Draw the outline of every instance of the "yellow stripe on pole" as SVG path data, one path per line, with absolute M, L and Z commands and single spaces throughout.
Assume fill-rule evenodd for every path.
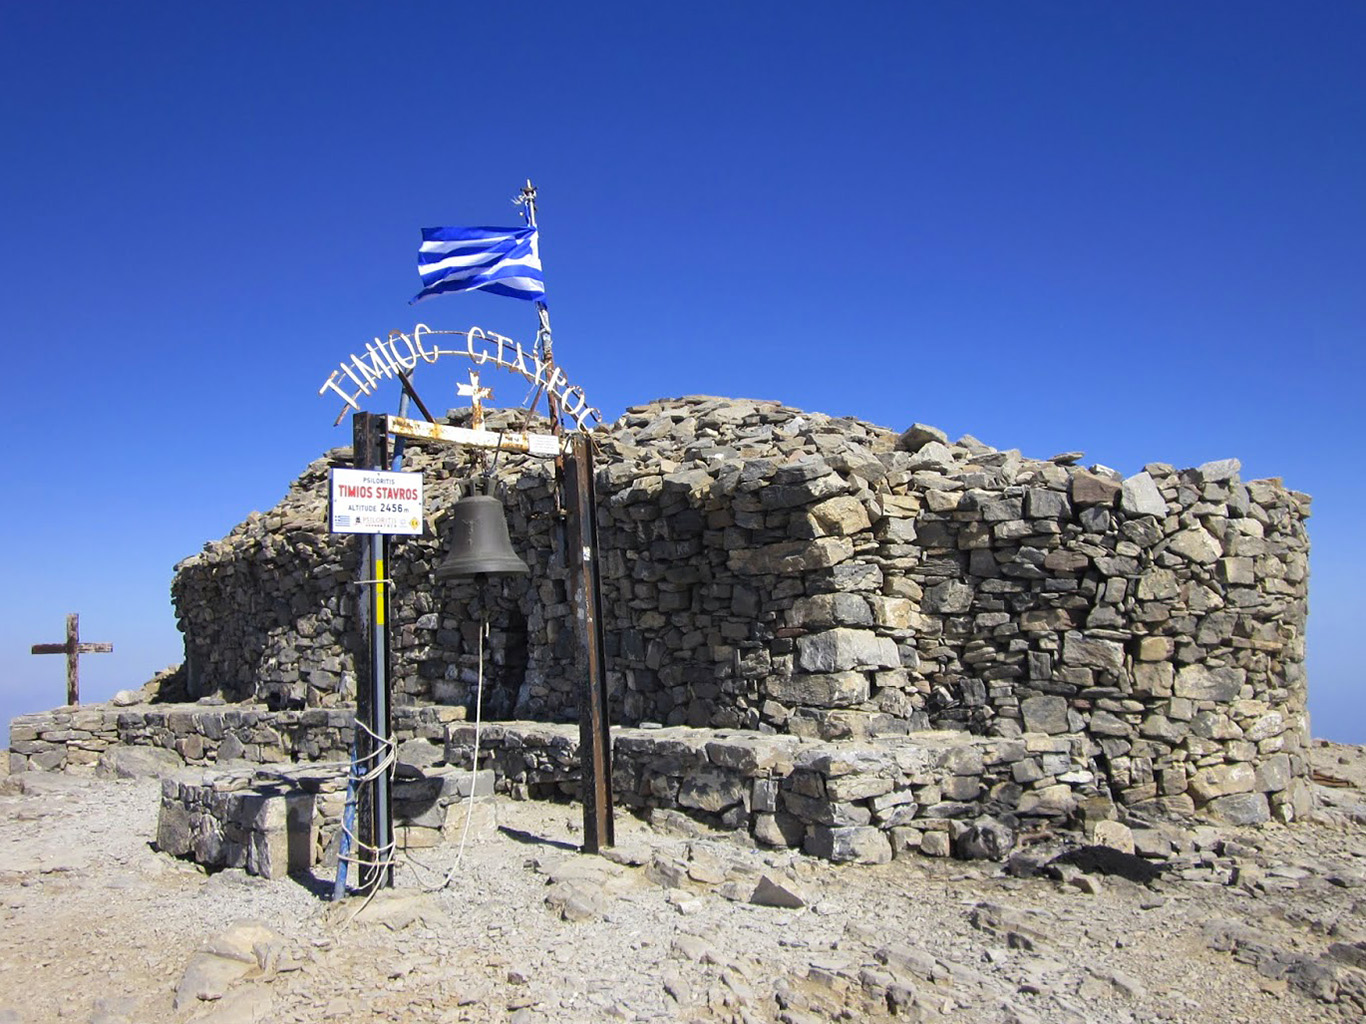
M 376 556 L 375 561 L 376 609 L 376 624 L 382 626 L 386 624 L 385 601 L 385 578 L 384 559 Z

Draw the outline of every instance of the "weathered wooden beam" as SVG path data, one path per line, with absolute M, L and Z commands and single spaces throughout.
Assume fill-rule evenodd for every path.
M 571 573 L 576 582 L 578 615 L 585 645 L 586 671 L 580 695 L 580 751 L 585 853 L 599 853 L 602 846 L 614 846 L 611 738 L 610 738 L 597 538 L 596 505 L 591 442 L 585 433 L 570 434 L 570 453 L 562 462 L 570 528 L 566 540 Z

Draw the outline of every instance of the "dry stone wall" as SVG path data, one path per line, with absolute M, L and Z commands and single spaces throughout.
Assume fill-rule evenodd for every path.
M 948 728 L 1007 739 L 1029 734 L 1082 738 L 1090 769 L 1114 798 L 1132 806 L 1186 815 L 1200 807 L 1234 820 L 1290 819 L 1308 809 L 1304 659 L 1309 499 L 1272 480 L 1243 482 L 1232 458 L 1184 470 L 1156 462 L 1127 477 L 1069 454 L 1041 461 L 918 425 L 902 432 L 765 402 L 695 396 L 637 407 L 594 435 L 599 451 L 599 541 L 613 721 L 762 731 L 830 741 Z M 173 594 L 185 637 L 191 696 L 213 693 L 287 708 L 340 706 L 355 692 L 357 574 L 352 544 L 325 533 L 326 469 L 350 455 L 342 449 L 311 465 L 276 509 L 253 518 L 178 567 Z M 464 705 L 473 701 L 480 622 L 491 621 L 484 713 L 492 718 L 573 719 L 580 675 L 574 613 L 554 542 L 558 519 L 552 467 L 540 459 L 503 455 L 498 462 L 514 545 L 532 567 L 531 575 L 483 586 L 433 581 L 443 552 L 439 520 L 427 537 L 395 540 L 391 554 L 396 701 Z M 454 502 L 457 482 L 480 470 L 472 453 L 412 445 L 404 467 L 424 472 L 430 513 Z
M 1078 819 L 1089 832 L 1097 821 L 1115 816 L 1115 809 L 1087 767 L 1085 738 L 1038 735 L 1022 738 L 975 737 L 960 731 L 918 733 L 912 741 L 905 737 L 826 741 L 788 735 L 681 727 L 617 730 L 613 746 L 614 800 L 654 820 L 679 815 L 722 829 L 747 832 L 760 846 L 801 848 L 808 854 L 839 862 L 884 863 L 907 852 L 999 860 L 1014 844 L 1016 834 Z M 516 796 L 537 798 L 580 797 L 581 762 L 577 727 L 563 724 L 508 723 L 485 726 L 479 743 L 480 765 L 492 768 L 499 787 Z M 475 726 L 453 722 L 448 729 L 444 758 L 451 764 L 470 765 L 475 753 Z
M 208 768 L 188 768 L 163 775 L 156 843 L 160 851 L 212 868 L 240 868 L 251 874 L 274 879 L 322 865 L 336 870 L 347 791 L 345 776 L 315 768 L 282 772 L 264 771 L 242 760 Z M 439 844 L 449 831 L 458 831 L 472 807 L 485 810 L 494 787 L 493 773 L 405 765 L 393 783 L 393 830 L 398 850 L 426 848 Z M 458 807 L 453 823 L 450 811 Z
M 353 709 L 342 708 L 271 711 L 259 706 L 222 705 L 204 704 L 65 707 L 17 717 L 10 724 L 9 770 L 13 772 L 93 769 L 120 748 L 151 748 L 169 752 L 177 764 L 200 766 L 239 760 L 264 764 L 323 761 L 343 766 L 349 764 L 355 732 Z M 443 740 L 448 722 L 464 718 L 463 707 L 409 706 L 395 709 L 391 724 L 396 741 Z
M 328 468 L 350 465 L 350 448 L 334 450 L 308 467 L 278 506 L 264 515 L 255 512 L 229 534 L 177 565 L 171 593 L 185 641 L 188 696 L 219 695 L 230 701 L 259 700 L 273 709 L 336 707 L 355 700 L 358 662 L 365 663 L 356 601 L 367 598 L 358 584 L 358 547 L 353 539 L 329 535 L 326 525 Z M 485 670 L 486 713 L 506 717 L 516 708 L 529 715 L 564 714 L 574 702 L 573 666 L 577 653 L 563 570 L 553 564 L 551 532 L 557 521 L 553 463 L 503 452 L 496 460 L 496 475 L 504 484 L 510 529 L 532 575 L 480 585 L 465 581 L 435 582 L 433 572 L 444 556 L 440 514 L 457 500 L 459 488 L 484 471 L 475 453 L 409 443 L 403 468 L 423 472 L 430 527 L 427 537 L 391 539 L 389 564 L 395 703 L 464 704 L 479 678 L 479 630 L 486 616 L 491 627 Z M 489 425 L 512 425 L 512 415 L 494 413 Z
M 273 879 L 284 878 L 291 872 L 306 872 L 312 868 L 316 846 L 315 795 L 299 787 L 277 782 L 252 786 L 252 769 L 242 769 L 235 773 L 225 772 L 210 778 L 201 773 L 163 779 L 156 841 L 158 849 L 173 856 L 188 857 L 209 868 L 243 868 L 247 873 Z

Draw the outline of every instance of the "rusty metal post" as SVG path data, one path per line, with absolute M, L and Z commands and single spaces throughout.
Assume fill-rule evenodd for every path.
M 356 719 L 366 727 L 356 732 L 356 762 L 370 772 L 384 758 L 384 746 L 373 737 L 387 738 L 391 736 L 387 578 L 386 573 L 387 538 L 380 534 L 358 535 L 360 546 L 360 578 L 366 594 L 357 598 L 366 645 L 365 670 L 358 672 Z M 393 836 L 390 772 L 386 769 L 360 788 L 357 797 L 358 856 L 375 861 L 388 856 Z M 382 469 L 387 466 L 387 441 L 383 417 L 363 412 L 353 415 L 353 466 L 358 469 Z M 392 885 L 392 868 L 363 865 L 358 877 L 362 890 Z
M 596 506 L 591 445 L 587 434 L 574 433 L 571 440 L 571 453 L 566 459 L 564 478 L 568 495 L 568 547 L 570 567 L 576 580 L 578 616 L 586 651 L 586 672 L 580 698 L 580 751 L 584 823 L 584 853 L 598 853 L 601 846 L 614 846 L 611 754 L 597 539 Z
M 555 377 L 553 345 L 548 309 L 544 301 L 536 301 L 539 323 L 537 338 L 544 363 L 548 367 L 547 380 L 553 382 Z M 528 177 L 525 187 L 515 201 L 524 206 L 527 225 L 537 229 L 536 189 Z M 546 386 L 545 391 L 552 434 L 558 437 L 562 430 L 559 400 L 552 386 Z

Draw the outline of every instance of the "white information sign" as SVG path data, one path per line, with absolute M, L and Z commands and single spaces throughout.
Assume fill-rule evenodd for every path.
M 329 524 L 332 533 L 419 535 L 424 531 L 422 473 L 334 468 L 330 472 Z

